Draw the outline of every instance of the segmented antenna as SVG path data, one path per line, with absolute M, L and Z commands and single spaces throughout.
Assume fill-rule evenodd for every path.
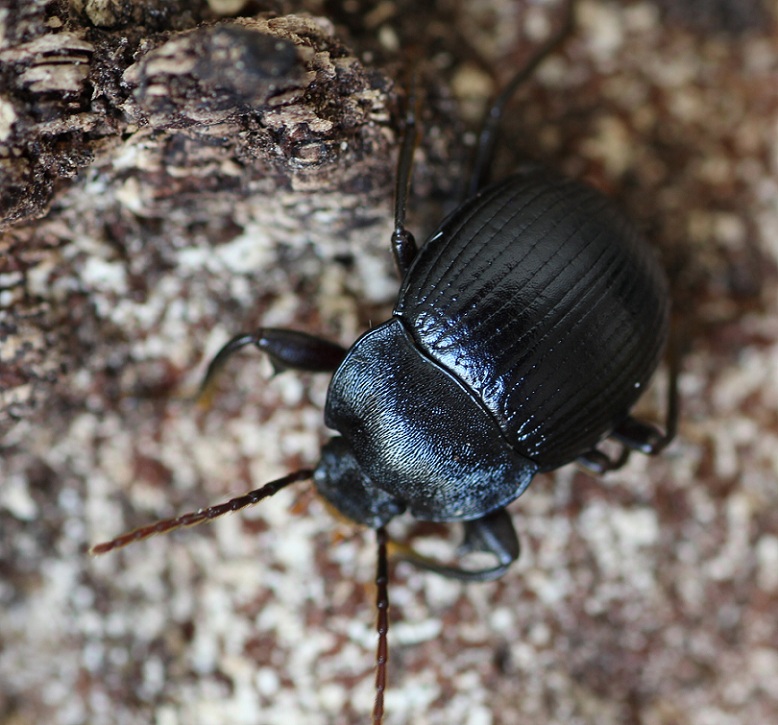
M 384 705 L 384 693 L 386 688 L 388 653 L 388 642 L 387 638 L 389 625 L 388 610 L 389 606 L 388 589 L 387 535 L 384 527 L 379 527 L 376 532 L 378 546 L 377 555 L 377 570 L 375 582 L 377 589 L 376 599 L 377 613 L 377 625 L 378 641 L 376 661 L 376 694 L 373 713 L 373 725 L 381 725 L 383 719 Z
M 290 484 L 300 481 L 311 479 L 313 475 L 313 469 L 302 469 L 270 482 L 257 489 L 223 503 L 173 518 L 162 520 L 152 524 L 138 528 L 106 542 L 100 543 L 90 548 L 89 553 L 93 555 L 104 554 L 158 534 L 164 534 L 179 528 L 188 527 L 212 520 L 230 512 L 236 511 L 255 504 L 263 499 L 273 495 Z

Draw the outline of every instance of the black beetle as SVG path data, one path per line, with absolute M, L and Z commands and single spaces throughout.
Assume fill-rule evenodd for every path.
M 535 475 L 577 460 L 600 473 L 622 466 L 632 448 L 651 455 L 663 450 L 675 435 L 678 414 L 676 365 L 671 371 L 666 432 L 632 418 L 629 412 L 658 366 L 669 334 L 669 292 L 663 270 L 632 224 L 598 190 L 530 164 L 502 181 L 483 187 L 496 129 L 507 99 L 567 32 L 570 21 L 536 55 L 498 98 L 482 133 L 471 185 L 475 193 L 446 219 L 419 250 L 404 223 L 414 141 L 414 115 L 409 114 L 399 165 L 392 247 L 402 282 L 391 319 L 363 334 L 350 349 L 297 331 L 265 328 L 230 339 L 210 364 L 202 388 L 207 387 L 228 356 L 250 344 L 268 354 L 275 368 L 333 372 L 325 409 L 325 425 L 341 433 L 324 446 L 317 468 L 298 471 L 227 503 L 147 526 L 92 548 L 92 553 L 103 553 L 153 535 L 207 520 L 254 503 L 297 481 L 312 478 L 320 494 L 346 518 L 379 531 L 378 577 L 379 641 L 375 722 L 381 722 L 385 676 L 387 613 L 385 524 L 405 510 L 421 521 L 464 522 L 464 551 L 485 551 L 497 559 L 495 567 L 472 569 L 433 562 L 408 547 L 396 546 L 398 556 L 437 573 L 465 580 L 486 580 L 501 576 L 519 555 L 519 544 L 505 506 L 522 494 Z M 611 459 L 596 447 L 607 436 L 623 444 L 622 455 Z

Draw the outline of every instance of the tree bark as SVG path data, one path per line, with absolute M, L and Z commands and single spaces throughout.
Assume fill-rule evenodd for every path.
M 117 2 L 72 14 L 65 26 L 47 23 L 44 11 L 13 19 L 8 37 L 21 40 L 0 52 L 5 71 L 5 170 L 0 185 L 5 230 L 2 243 L 5 288 L 14 303 L 5 317 L 0 432 L 34 412 L 56 409 L 58 397 L 72 398 L 72 376 L 80 370 L 121 370 L 133 362 L 132 342 L 154 333 L 137 320 L 117 319 L 116 312 L 129 295 L 135 307 L 150 303 L 163 280 L 175 278 L 184 247 L 196 246 L 204 252 L 197 264 L 208 268 L 206 245 L 227 245 L 256 227 L 263 229 L 250 253 L 235 263 L 243 277 L 263 271 L 277 245 L 316 244 L 318 237 L 345 240 L 352 229 L 374 224 L 384 215 L 393 172 L 395 94 L 392 82 L 381 72 L 366 68 L 336 36 L 329 20 L 300 15 L 218 19 L 204 7 L 177 15 L 175 3 L 148 3 L 139 17 L 138 4 Z M 167 308 L 189 292 L 185 283 L 155 304 Z M 151 23 L 161 12 L 169 23 Z M 141 24 L 128 26 L 130 16 Z

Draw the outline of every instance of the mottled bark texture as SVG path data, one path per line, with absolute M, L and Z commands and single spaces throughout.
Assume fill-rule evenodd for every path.
M 102 337 L 114 327 L 96 307 L 88 272 L 96 257 L 113 269 L 97 276 L 117 294 L 108 304 L 118 304 L 120 294 L 143 296 L 170 260 L 170 249 L 185 242 L 194 227 L 208 227 L 210 243 L 227 242 L 253 224 L 297 226 L 310 216 L 331 209 L 333 237 L 362 222 L 387 195 L 392 173 L 395 132 L 391 124 L 392 84 L 383 74 L 365 68 L 336 36 L 330 21 L 305 15 L 218 19 L 203 4 L 160 2 L 83 3 L 81 8 L 41 2 L 5 12 L 0 108 L 2 251 L 2 287 L 4 297 L 0 432 L 37 409 L 46 408 L 79 367 L 105 368 Z M 129 358 L 124 337 L 140 331 L 113 328 L 112 367 L 123 367 Z M 336 223 L 339 208 L 359 205 L 359 211 Z M 293 208 L 301 197 L 308 203 L 305 215 Z

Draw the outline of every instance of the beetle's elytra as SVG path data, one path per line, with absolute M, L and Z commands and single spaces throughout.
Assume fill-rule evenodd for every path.
M 519 544 L 505 506 L 522 494 L 538 472 L 551 471 L 575 459 L 600 472 L 621 466 L 633 448 L 652 455 L 663 449 L 675 435 L 678 411 L 675 373 L 671 378 L 666 432 L 632 418 L 629 412 L 659 364 L 668 337 L 669 287 L 653 252 L 624 215 L 596 189 L 530 164 L 500 182 L 483 185 L 497 120 L 508 97 L 566 33 L 562 29 L 515 78 L 495 104 L 481 137 L 472 186 L 480 189 L 443 221 L 418 251 L 404 220 L 415 135 L 413 117 L 409 116 L 398 171 L 393 250 L 402 281 L 391 318 L 362 335 L 349 349 L 295 330 L 262 329 L 234 337 L 210 364 L 204 387 L 233 352 L 251 344 L 268 354 L 276 368 L 333 372 L 325 409 L 325 424 L 339 433 L 325 445 L 315 469 L 298 471 L 227 503 L 139 529 L 93 548 L 93 553 L 103 553 L 155 534 L 207 520 L 254 503 L 297 480 L 311 479 L 324 498 L 349 519 L 378 530 L 379 649 L 374 722 L 381 722 L 386 671 L 386 523 L 403 512 L 425 521 L 464 522 L 464 549 L 490 552 L 497 561 L 493 567 L 476 569 L 430 561 L 407 547 L 398 546 L 399 556 L 440 574 L 469 581 L 500 577 L 519 556 Z M 609 435 L 623 444 L 624 455 L 611 460 L 596 446 Z
M 604 436 L 619 427 L 655 369 L 666 338 L 669 306 L 665 280 L 652 252 L 618 211 L 594 189 L 533 167 L 485 189 L 453 213 L 424 244 L 403 281 L 392 318 L 359 338 L 334 374 L 327 399 L 324 422 L 344 437 L 338 456 L 353 456 L 361 482 L 346 485 L 329 474 L 327 456 L 317 469 L 313 480 L 331 503 L 355 520 L 376 527 L 407 508 L 415 518 L 438 521 L 475 520 L 516 499 L 538 470 L 550 470 L 589 453 Z

